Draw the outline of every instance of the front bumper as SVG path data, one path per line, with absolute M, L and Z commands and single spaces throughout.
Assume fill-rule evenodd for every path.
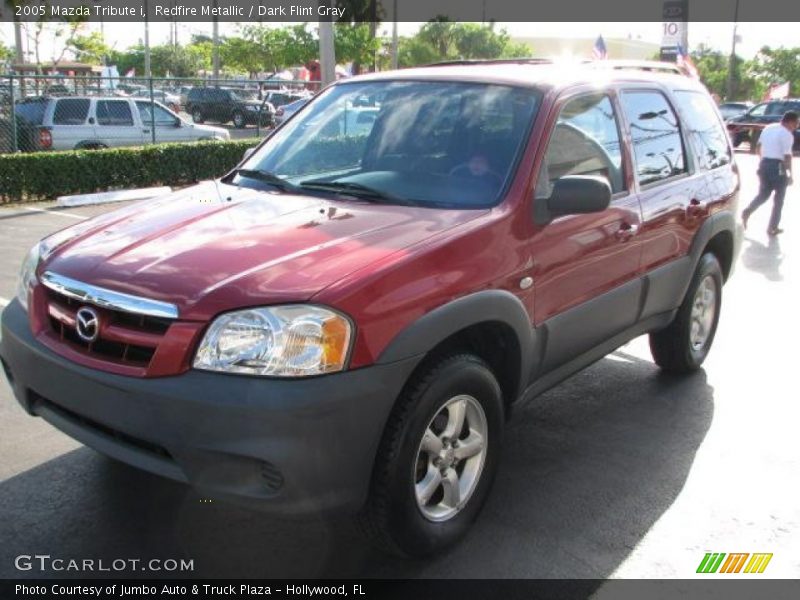
M 192 485 L 202 495 L 258 507 L 276 514 L 304 516 L 332 512 L 355 512 L 366 500 L 375 454 L 389 413 L 417 358 L 326 376 L 295 380 L 268 379 L 193 371 L 177 376 L 150 379 L 122 376 L 89 369 L 62 358 L 34 339 L 26 314 L 15 299 L 3 312 L 0 357 L 17 399 L 30 414 L 37 415 L 79 441 L 123 462 Z

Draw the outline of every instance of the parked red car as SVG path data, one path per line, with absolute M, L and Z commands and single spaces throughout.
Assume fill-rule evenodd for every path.
M 477 516 L 495 477 L 508 412 L 638 335 L 649 334 L 655 362 L 669 372 L 698 370 L 711 347 L 720 313 L 722 288 L 735 260 L 735 217 L 739 180 L 725 128 L 706 90 L 690 78 L 640 71 L 600 72 L 510 61 L 413 69 L 353 78 L 328 87 L 225 177 L 86 221 L 47 238 L 32 249 L 22 268 L 19 295 L 3 312 L 1 356 L 8 379 L 24 409 L 109 456 L 191 485 L 206 495 L 248 502 L 275 513 L 297 515 L 350 511 L 381 544 L 407 554 L 434 553 L 457 539 Z M 352 117 L 369 97 L 370 123 Z

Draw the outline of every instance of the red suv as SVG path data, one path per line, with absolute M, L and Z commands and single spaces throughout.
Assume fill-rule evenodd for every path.
M 152 472 L 190 484 L 205 495 L 244 501 L 284 516 L 350 511 L 384 545 L 410 555 L 437 551 L 465 532 L 485 501 L 498 466 L 504 425 L 510 411 L 638 335 L 648 333 L 655 361 L 667 371 L 688 372 L 699 368 L 711 347 L 720 313 L 722 288 L 734 261 L 738 177 L 725 127 L 706 90 L 692 79 L 676 75 L 498 62 L 431 67 L 357 77 L 330 85 L 224 177 L 81 223 L 48 237 L 32 249 L 23 265 L 18 297 L 4 310 L 1 353 L 8 379 L 24 409 L 99 451 Z

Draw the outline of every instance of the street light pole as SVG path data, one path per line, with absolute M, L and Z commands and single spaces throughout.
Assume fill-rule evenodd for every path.
M 727 93 L 726 100 L 731 101 L 734 96 L 735 73 L 736 61 L 736 53 L 737 34 L 738 22 L 739 0 L 735 0 L 734 19 L 731 53 L 729 59 L 728 75 L 727 80 Z
M 323 87 L 331 83 L 335 80 L 335 63 L 336 65 L 334 42 L 334 35 L 332 18 L 329 16 L 321 16 L 319 20 L 319 39 L 320 61 L 320 70 L 321 84 Z M 330 7 L 329 0 L 319 0 L 319 6 Z

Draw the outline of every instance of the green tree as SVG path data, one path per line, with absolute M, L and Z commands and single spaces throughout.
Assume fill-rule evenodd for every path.
M 76 35 L 69 44 L 68 51 L 71 51 L 77 61 L 93 64 L 102 64 L 105 58 L 109 54 L 110 48 L 104 41 L 103 36 L 98 32 L 92 32 L 87 35 Z
M 14 55 L 14 51 L 9 47 L 0 42 L 0 62 L 10 61 Z
M 437 16 L 422 26 L 417 34 L 417 36 L 421 41 L 430 45 L 436 52 L 439 59 L 445 59 L 451 56 L 451 48 L 456 39 L 456 32 L 458 25 L 445 16 Z
M 764 46 L 750 63 L 749 68 L 750 72 L 765 88 L 773 83 L 780 83 L 788 81 L 790 85 L 790 93 L 796 94 L 800 93 L 800 47 L 786 48 L 772 48 L 768 46 Z
M 352 24 L 338 21 L 335 25 L 334 41 L 336 60 L 340 63 L 352 62 L 354 65 L 371 64 L 376 52 L 381 48 L 381 41 L 372 35 L 369 24 L 363 23 Z
M 752 75 L 749 62 L 738 56 L 734 57 L 733 88 L 733 96 L 728 99 L 728 76 L 730 61 L 729 55 L 701 44 L 692 53 L 692 59 L 697 69 L 702 82 L 710 92 L 728 100 L 760 98 L 763 93 L 763 87 Z
M 429 43 L 423 40 L 418 36 L 401 38 L 398 42 L 398 66 L 404 68 L 434 63 L 441 59 L 436 49 Z

